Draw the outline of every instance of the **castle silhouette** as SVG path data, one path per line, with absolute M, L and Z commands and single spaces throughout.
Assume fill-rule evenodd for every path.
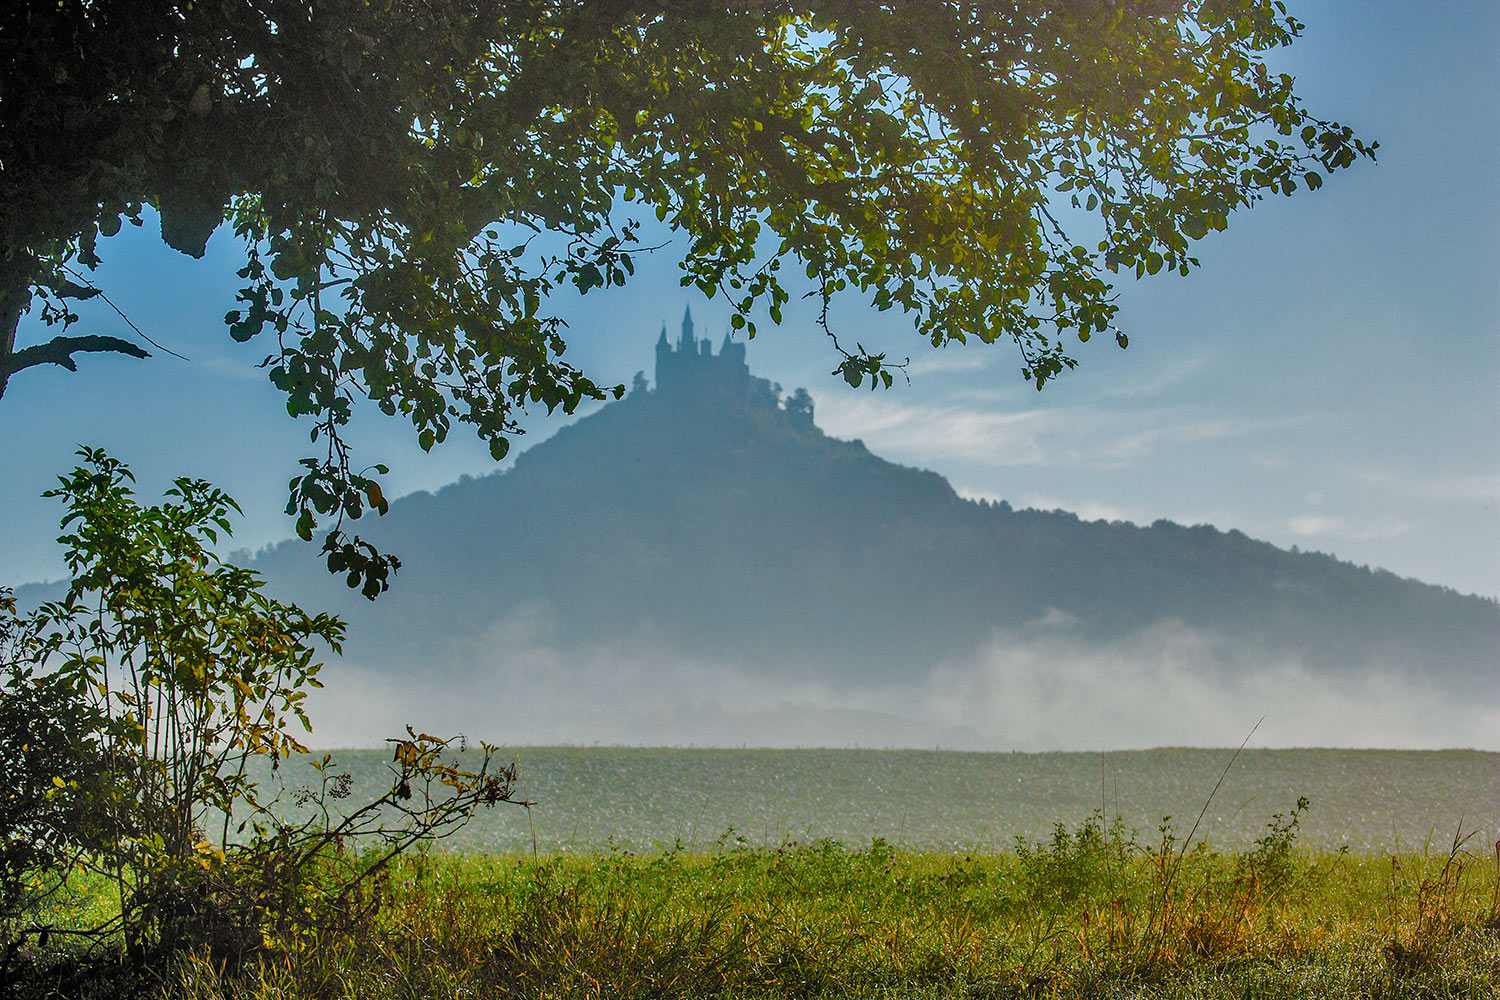
M 656 361 L 655 376 L 657 391 L 666 396 L 698 396 L 745 406 L 749 406 L 751 382 L 744 343 L 733 343 L 726 332 L 719 355 L 713 355 L 711 338 L 696 339 L 689 305 L 685 310 L 681 325 L 681 336 L 675 347 L 669 343 L 665 322 L 656 345 Z
M 656 344 L 655 391 L 663 398 L 694 409 L 775 410 L 779 408 L 794 422 L 811 424 L 813 419 L 813 401 L 804 389 L 799 389 L 783 403 L 780 397 L 780 386 L 751 375 L 747 364 L 745 343 L 734 343 L 727 331 L 718 355 L 714 355 L 711 339 L 696 337 L 689 305 L 681 322 L 681 334 L 675 346 L 670 342 L 665 322 Z

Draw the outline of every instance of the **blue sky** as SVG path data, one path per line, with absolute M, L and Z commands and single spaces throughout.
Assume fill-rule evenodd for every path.
M 791 309 L 782 327 L 765 327 L 748 349 L 752 369 L 788 388 L 805 385 L 816 398 L 818 423 L 837 437 L 860 437 L 877 455 L 943 472 L 960 492 L 1095 517 L 1213 523 L 1285 546 L 1298 545 L 1468 592 L 1500 596 L 1500 202 L 1494 177 L 1500 146 L 1494 53 L 1500 50 L 1500 5 L 1489 3 L 1302 2 L 1292 8 L 1308 26 L 1304 39 L 1279 58 L 1311 108 L 1381 142 L 1379 161 L 1339 173 L 1321 190 L 1261 204 L 1197 246 L 1203 267 L 1191 276 L 1122 280 L 1120 324 L 1132 341 L 1123 353 L 1100 337 L 1081 349 L 1082 367 L 1039 394 L 1018 379 L 1019 358 L 1003 345 L 932 350 L 900 319 L 846 298 L 833 313 L 838 330 L 911 363 L 911 380 L 883 393 L 851 390 L 830 373 L 835 359 L 806 305 Z M 0 404 L 0 511 L 0 582 L 15 584 L 63 575 L 54 503 L 38 497 L 71 462 L 77 444 L 102 445 L 134 467 L 148 496 L 177 474 L 207 477 L 233 493 L 247 510 L 234 544 L 253 548 L 292 534 L 281 506 L 308 437 L 255 366 L 269 347 L 229 341 L 221 317 L 233 304 L 238 246 L 221 230 L 201 262 L 165 250 L 150 223 L 107 242 L 97 282 L 153 338 L 192 360 L 85 357 L 78 374 L 35 368 L 15 377 Z M 671 247 L 649 260 L 629 287 L 557 303 L 572 328 L 570 358 L 600 379 L 625 381 L 650 365 L 651 348 L 663 320 L 674 329 L 685 305 L 717 340 L 727 326 L 727 306 L 678 289 Z M 390 492 L 397 495 L 494 469 L 483 448 L 461 433 L 428 456 L 417 450 L 409 428 L 372 412 L 359 417 L 352 435 L 361 460 L 391 465 Z M 123 322 L 103 310 L 89 315 L 91 332 L 127 335 Z M 536 418 L 522 448 L 556 425 Z M 23 326 L 23 345 L 45 335 Z

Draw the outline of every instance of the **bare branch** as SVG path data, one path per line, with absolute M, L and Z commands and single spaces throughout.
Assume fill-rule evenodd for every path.
M 150 358 L 150 353 L 131 342 L 109 336 L 90 335 L 73 337 L 59 336 L 50 341 L 15 352 L 6 364 L 5 371 L 6 376 L 24 369 L 42 364 L 56 364 L 70 371 L 77 371 L 77 366 L 73 354 L 83 352 L 104 352 L 121 353 L 138 358 Z

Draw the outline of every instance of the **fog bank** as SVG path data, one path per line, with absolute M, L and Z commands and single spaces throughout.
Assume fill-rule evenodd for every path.
M 1260 721 L 1251 745 L 1265 747 L 1500 748 L 1500 682 L 1458 697 L 1388 664 L 1334 676 L 1313 673 L 1295 660 L 1272 660 L 1201 630 L 1165 622 L 1120 640 L 1095 644 L 1058 631 L 997 632 L 979 655 L 914 669 L 902 680 L 835 681 L 811 663 L 800 678 L 774 677 L 724 662 L 683 659 L 640 639 L 568 652 L 539 640 L 523 615 L 490 630 L 483 655 L 469 664 L 420 664 L 400 673 L 350 661 L 329 664 L 311 706 L 315 746 L 372 746 L 411 726 L 509 745 L 597 744 L 740 747 L 872 747 L 1035 751 L 1238 745 Z

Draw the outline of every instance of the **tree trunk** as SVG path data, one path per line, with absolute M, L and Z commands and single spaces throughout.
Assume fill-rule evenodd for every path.
M 11 371 L 19 319 L 30 302 L 32 283 L 35 273 L 35 260 L 28 254 L 19 254 L 9 260 L 0 260 L 0 398 L 3 398 Z

